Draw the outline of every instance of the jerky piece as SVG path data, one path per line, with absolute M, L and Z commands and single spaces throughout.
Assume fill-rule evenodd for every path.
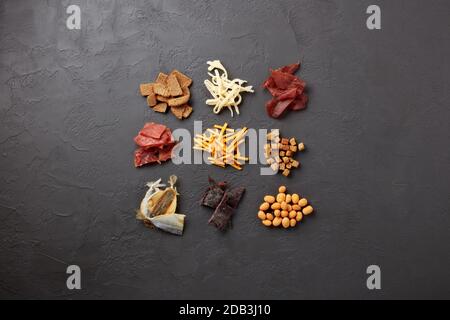
M 157 139 L 161 138 L 163 134 L 167 129 L 168 128 L 164 125 L 152 122 L 150 122 L 145 124 L 143 128 L 139 133 L 140 134 L 144 136 L 153 138 Z
M 242 197 L 245 192 L 246 189 L 242 187 L 236 187 L 231 190 L 226 192 L 228 199 L 227 204 L 233 208 L 236 209 L 238 206 Z
M 183 116 L 182 114 L 183 118 L 188 118 L 192 112 L 193 110 L 193 108 L 191 106 L 187 105 L 184 106 Z
M 209 186 L 205 193 L 204 194 L 201 200 L 201 205 L 209 207 L 214 209 L 218 206 L 224 195 L 224 189 L 225 191 L 227 185 L 226 182 L 216 183 L 213 179 L 209 177 Z
M 157 77 L 155 81 L 157 83 L 165 84 L 168 76 L 167 74 L 160 72 Z
M 154 83 L 143 83 L 145 84 L 140 84 L 140 92 L 142 96 L 147 96 L 154 93 L 153 88 Z
M 167 103 L 162 103 L 164 102 L 160 103 L 159 103 L 155 105 L 152 109 L 157 112 L 164 113 L 167 111 Z
M 182 88 L 186 88 L 190 86 L 192 83 L 192 79 L 185 75 L 176 69 L 172 71 L 172 75 L 173 73 L 176 77 L 179 83 Z
M 155 83 L 153 87 L 154 93 L 161 96 L 165 97 L 169 97 L 170 95 L 169 91 L 166 85 L 161 83 Z
M 183 118 L 184 106 L 172 106 L 171 108 L 171 112 L 179 119 L 181 120 Z
M 222 199 L 221 201 L 215 210 L 208 223 L 213 225 L 217 228 L 222 231 L 226 230 L 229 226 L 231 222 L 231 219 L 234 213 L 234 210 L 228 203 L 229 198 L 227 194 L 225 194 Z
M 167 81 L 167 86 L 171 96 L 174 97 L 179 96 L 183 94 L 182 88 L 181 88 L 179 83 L 175 75 L 175 74 L 172 73 L 168 76 Z

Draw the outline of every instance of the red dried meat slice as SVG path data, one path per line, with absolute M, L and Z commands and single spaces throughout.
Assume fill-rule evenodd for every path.
M 156 139 L 159 139 L 164 132 L 167 128 L 167 127 L 161 124 L 159 124 L 151 122 L 152 123 L 149 123 L 145 124 L 144 128 L 138 133 L 144 136 L 149 137 Z
M 283 72 L 277 70 L 273 70 L 271 75 L 273 79 L 273 81 L 275 85 L 278 89 L 288 89 L 291 84 L 295 81 L 296 77 L 293 75 L 289 73 Z
M 296 111 L 300 110 L 305 109 L 308 101 L 308 97 L 306 94 L 302 94 L 302 95 L 294 100 L 289 106 L 290 109 Z
M 276 70 L 287 73 L 294 74 L 300 67 L 300 63 L 293 63 L 295 64 L 287 65 Z
M 290 104 L 295 100 L 293 99 L 287 99 L 289 100 L 277 101 L 277 102 L 275 106 L 274 106 L 271 114 L 273 118 L 278 118 L 284 114 L 289 108 Z
M 138 167 L 149 164 L 157 162 L 158 163 L 166 161 L 172 158 L 172 151 L 175 144 L 167 145 L 163 149 L 158 148 L 154 148 L 150 149 L 140 148 L 135 151 L 135 166 Z
M 290 89 L 283 91 L 283 93 L 278 96 L 277 95 L 277 100 L 279 101 L 295 99 L 297 97 L 298 93 L 298 89 L 297 88 L 293 88 L 291 89 Z
M 172 159 L 172 151 L 175 143 L 170 129 L 163 125 L 155 123 L 147 123 L 144 127 L 134 139 L 139 148 L 135 151 L 135 155 L 134 159 L 136 168 L 137 167 L 156 162 L 158 163 Z
M 266 110 L 269 115 L 274 118 L 278 118 L 284 114 L 288 110 L 292 110 L 297 111 L 305 108 L 308 101 L 308 98 L 304 91 L 307 84 L 301 79 L 295 76 L 294 74 L 300 67 L 300 63 L 288 65 L 275 70 L 271 70 L 271 74 L 262 85 L 269 91 L 274 98 L 266 103 Z
M 141 131 L 134 139 L 136 144 L 141 147 L 149 149 L 150 148 L 160 147 L 165 145 L 166 144 L 173 143 L 173 139 L 170 128 L 166 128 L 163 134 L 158 138 L 157 139 L 143 135 Z
M 157 151 L 153 150 L 147 150 L 143 148 L 138 148 L 135 152 L 134 162 L 136 167 L 138 167 L 143 166 L 143 165 L 152 163 L 157 162 L 159 158 L 158 155 Z
M 161 151 L 160 149 L 158 156 L 159 154 L 159 161 L 164 162 L 162 161 L 166 161 L 172 158 L 172 151 L 174 147 L 174 144 L 173 144 L 165 146 Z

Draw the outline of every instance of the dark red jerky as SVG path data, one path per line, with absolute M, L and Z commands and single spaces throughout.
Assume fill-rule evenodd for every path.
M 216 183 L 212 178 L 209 178 L 209 184 L 210 184 L 208 188 L 204 194 L 201 200 L 201 205 L 216 209 L 223 197 L 225 192 L 226 184 L 225 182 L 222 182 L 221 185 Z
M 294 74 L 300 67 L 300 63 L 296 63 L 282 67 L 276 70 L 287 73 Z
M 270 70 L 271 74 L 267 80 L 263 83 L 263 87 L 269 91 L 273 97 L 266 105 L 266 110 L 269 115 L 274 118 L 278 118 L 285 114 L 289 110 L 297 111 L 306 108 L 308 98 L 305 92 L 306 82 L 294 75 L 294 74 L 300 67 L 300 63 L 296 64 L 288 65 L 275 70 Z
M 241 187 L 236 187 L 229 191 L 226 191 L 226 194 L 228 199 L 227 204 L 236 209 L 238 206 L 241 200 L 241 199 L 245 192 L 245 188 Z
M 208 188 L 202 197 L 201 201 L 201 205 L 216 209 L 208 222 L 221 230 L 225 230 L 231 223 L 231 219 L 242 198 L 246 188 L 238 187 L 228 190 L 228 184 L 225 182 L 220 182 L 218 183 L 211 178 L 209 178 L 209 186 Z
M 217 228 L 222 231 L 226 230 L 230 225 L 232 216 L 233 216 L 234 212 L 234 208 L 229 205 L 228 203 L 228 199 L 229 199 L 227 194 L 225 194 L 222 199 L 221 201 L 215 210 L 208 223 L 213 225 Z

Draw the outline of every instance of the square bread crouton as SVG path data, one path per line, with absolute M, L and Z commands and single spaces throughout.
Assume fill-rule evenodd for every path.
M 157 83 L 165 84 L 167 80 L 168 76 L 167 74 L 160 72 L 157 77 L 155 81 Z
M 140 92 L 142 96 L 147 96 L 154 93 L 153 87 L 153 83 L 142 83 L 144 84 L 140 84 Z
M 185 75 L 179 71 L 175 69 L 170 73 L 175 75 L 179 83 L 182 88 L 186 88 L 190 86 L 192 83 L 192 79 Z
M 172 73 L 168 76 L 167 81 L 167 87 L 171 96 L 174 97 L 176 97 L 182 95 L 183 93 L 182 89 L 179 83 L 175 74 Z
M 181 119 L 179 120 L 183 119 L 184 106 L 172 106 L 170 109 L 172 113 L 177 117 L 175 118 Z
M 149 107 L 152 107 L 156 105 L 157 103 L 156 97 L 154 93 L 153 93 L 147 96 L 147 103 Z
M 185 105 L 184 108 L 183 114 L 183 118 L 188 118 L 192 112 L 193 110 L 193 108 L 191 106 L 187 105 Z
M 170 97 L 170 93 L 169 90 L 165 84 L 159 83 L 155 83 L 153 87 L 154 93 L 161 96 L 166 97 Z
M 168 105 L 167 107 L 167 103 L 159 103 L 155 105 L 152 109 L 157 112 L 164 113 L 166 112 Z

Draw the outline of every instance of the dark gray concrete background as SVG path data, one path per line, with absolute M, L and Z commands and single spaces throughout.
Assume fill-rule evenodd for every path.
M 261 1 L 86 1 L 49 1 L 0 0 L 0 298 L 158 298 L 289 299 L 336 298 L 376 299 L 387 298 L 450 298 L 449 144 L 450 2 L 445 0 L 347 1 Z M 296 136 L 305 142 L 309 151 L 300 157 L 304 166 L 289 179 L 279 176 L 259 176 L 259 165 L 249 165 L 241 172 L 202 165 L 176 166 L 170 163 L 138 169 L 133 168 L 134 136 L 147 120 L 164 123 L 173 129 L 184 127 L 193 130 L 193 120 L 204 120 L 204 127 L 228 121 L 232 127 L 281 128 L 284 135 Z M 178 237 L 146 229 L 133 215 L 145 191 L 144 182 L 161 177 L 166 180 L 171 173 L 179 176 L 179 211 L 188 215 L 184 237 Z M 307 81 L 311 98 L 308 109 L 277 121 L 268 117 L 263 106 L 270 96 L 259 87 L 271 68 L 301 60 L 304 65 L 299 75 Z M 138 85 L 176 67 L 193 77 L 192 100 L 194 114 L 181 123 L 172 116 L 153 113 L 138 92 Z M 280 183 L 308 197 L 318 212 L 295 230 L 272 230 L 262 227 L 255 214 L 264 194 L 275 192 Z M 245 95 L 240 117 L 232 119 L 226 111 L 218 117 L 203 102 L 208 97 L 202 81 L 206 78 L 206 60 L 221 59 L 232 76 L 246 79 L 257 88 L 255 95 Z M 246 195 L 234 219 L 234 228 L 224 235 L 206 224 L 211 212 L 197 204 L 209 176 L 247 187 Z M 366 27 L 366 9 L 371 3 L 382 6 L 382 31 L 369 31 Z M 67 291 L 65 269 L 72 263 L 82 268 L 82 291 Z M 369 291 L 366 287 L 366 268 L 373 263 L 382 268 L 382 291 Z M 67 5 L 79 4 L 83 13 L 81 31 L 66 29 Z

